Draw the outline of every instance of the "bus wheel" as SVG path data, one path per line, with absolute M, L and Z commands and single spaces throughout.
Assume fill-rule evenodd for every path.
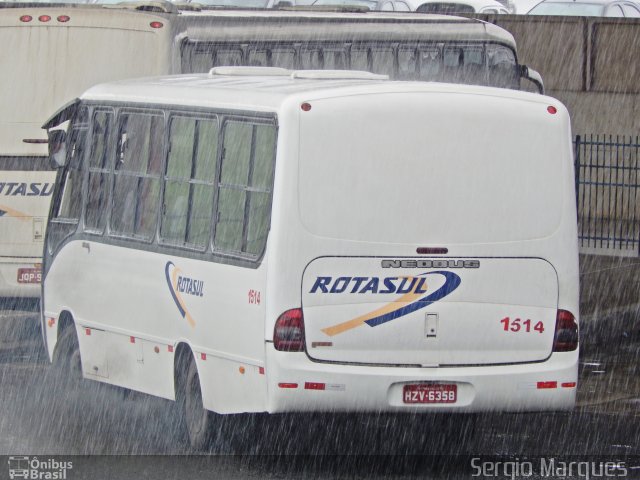
M 52 360 L 53 365 L 57 372 L 65 376 L 67 380 L 74 383 L 82 380 L 82 370 L 80 353 L 78 340 L 75 327 L 70 324 L 62 333 L 55 347 Z
M 187 372 L 186 378 L 184 384 L 184 417 L 190 444 L 194 448 L 199 450 L 204 449 L 209 446 L 212 440 L 214 432 L 217 427 L 217 421 L 218 415 L 205 409 L 203 405 L 201 388 L 199 378 L 195 361 L 191 360 Z

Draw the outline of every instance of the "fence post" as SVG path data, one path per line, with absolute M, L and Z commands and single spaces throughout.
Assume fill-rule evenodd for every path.
M 579 171 L 580 163 L 580 148 L 581 136 L 577 134 L 575 138 L 574 149 L 574 172 L 575 192 L 576 206 L 577 222 L 579 219 L 579 215 L 578 211 L 579 205 L 579 181 L 580 175 Z

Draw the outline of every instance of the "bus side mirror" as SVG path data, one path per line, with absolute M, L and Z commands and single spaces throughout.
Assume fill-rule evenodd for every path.
M 53 169 L 56 169 L 64 167 L 66 163 L 66 132 L 63 130 L 48 130 L 48 147 L 50 164 Z
M 542 77 L 539 72 L 525 65 L 520 65 L 520 77 L 530 81 L 535 84 L 538 89 L 540 94 L 544 94 L 544 86 L 543 82 Z

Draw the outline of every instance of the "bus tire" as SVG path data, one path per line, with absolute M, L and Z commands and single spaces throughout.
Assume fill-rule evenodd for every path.
M 219 426 L 219 415 L 205 409 L 203 405 L 201 388 L 197 368 L 195 361 L 192 358 L 188 366 L 184 383 L 183 405 L 184 405 L 183 416 L 190 445 L 195 449 L 200 450 L 205 449 L 210 446 L 216 430 Z
M 56 344 L 52 359 L 53 366 L 57 373 L 64 376 L 64 380 L 73 383 L 78 383 L 83 379 L 81 359 L 78 340 L 76 330 L 74 324 L 69 324 L 63 331 Z

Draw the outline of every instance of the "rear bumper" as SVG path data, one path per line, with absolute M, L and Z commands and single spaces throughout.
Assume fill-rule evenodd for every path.
M 272 413 L 294 411 L 430 412 L 439 411 L 457 412 L 567 410 L 574 407 L 577 387 L 578 365 L 578 352 L 555 353 L 546 361 L 540 363 L 494 366 L 430 368 L 379 367 L 375 366 L 345 365 L 313 362 L 303 353 L 278 352 L 270 342 L 267 347 L 268 410 Z M 457 401 L 453 404 L 404 404 L 403 399 L 403 386 L 407 383 L 433 382 L 457 385 Z M 314 384 L 325 384 L 324 390 L 306 388 Z M 538 382 L 546 382 L 546 388 L 539 388 Z M 575 385 L 563 388 L 562 383 Z

